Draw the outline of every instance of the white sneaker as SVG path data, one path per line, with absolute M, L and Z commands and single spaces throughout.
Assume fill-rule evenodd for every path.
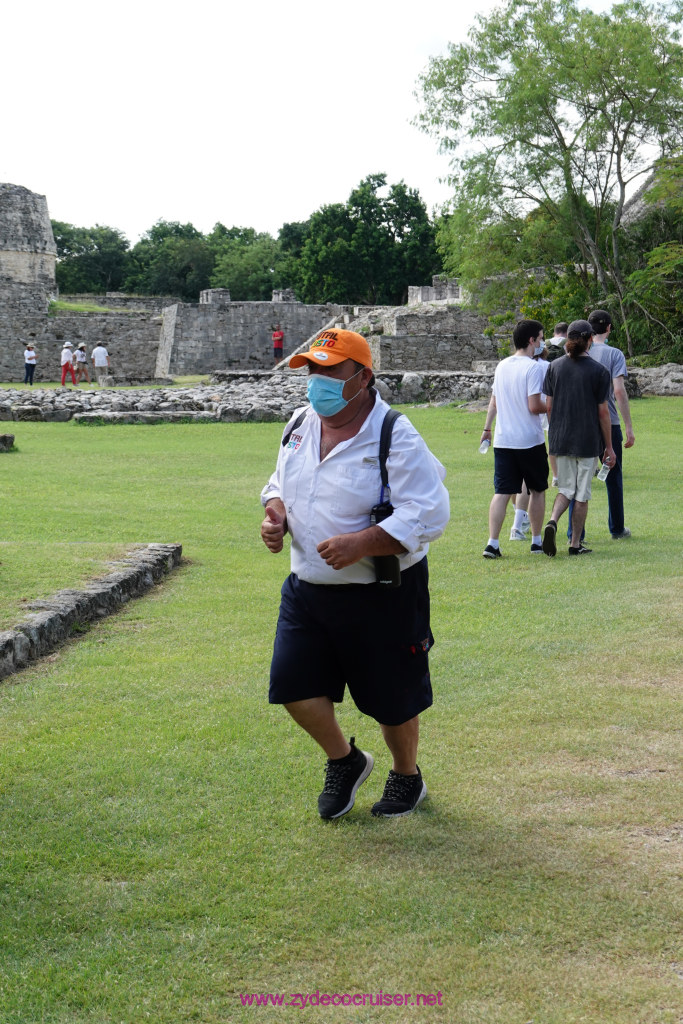
M 612 534 L 612 539 L 619 539 L 631 537 L 631 532 L 628 527 L 624 527 L 621 533 L 617 534 Z
M 518 530 L 513 527 L 510 534 L 510 541 L 523 541 L 526 539 L 525 534 L 523 531 Z

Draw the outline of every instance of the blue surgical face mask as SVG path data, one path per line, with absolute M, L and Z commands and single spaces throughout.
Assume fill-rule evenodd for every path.
M 342 392 L 347 381 L 318 374 L 312 374 L 308 377 L 307 386 L 307 394 L 308 400 L 315 412 L 321 416 L 330 417 L 335 415 L 341 411 L 355 398 L 360 394 L 361 389 L 348 401 L 342 397 Z M 360 369 L 349 380 L 361 373 L 364 368 Z
M 545 341 L 541 340 L 539 344 L 535 347 L 534 351 L 534 355 L 537 356 L 541 354 L 545 347 Z

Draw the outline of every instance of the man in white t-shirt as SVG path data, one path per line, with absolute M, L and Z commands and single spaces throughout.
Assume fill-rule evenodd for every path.
M 108 376 L 108 371 L 110 364 L 109 355 L 107 350 L 102 343 L 98 343 L 91 353 L 91 359 L 98 384 L 102 387 L 106 377 Z
M 501 361 L 497 366 L 482 441 L 491 440 L 491 427 L 495 418 L 496 424 L 493 442 L 495 462 L 494 471 L 494 494 L 489 511 L 489 539 L 482 555 L 492 560 L 501 557 L 499 538 L 509 499 L 521 491 L 523 482 L 530 496 L 528 512 L 532 535 L 531 553 L 542 553 L 542 530 L 545 508 L 545 494 L 548 484 L 548 462 L 541 416 L 547 410 L 542 393 L 546 367 L 545 362 L 536 362 L 533 357 L 542 350 L 543 325 L 535 320 L 522 320 L 516 326 L 513 335 L 515 354 Z

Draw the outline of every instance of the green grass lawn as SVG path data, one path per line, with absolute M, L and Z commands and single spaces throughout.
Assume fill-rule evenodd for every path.
M 130 390 L 142 390 L 168 388 L 173 386 L 186 387 L 209 384 L 209 375 L 186 375 L 173 377 L 171 384 L 122 385 L 109 387 L 105 390 L 125 391 Z M 7 388 L 29 392 L 35 389 L 42 389 L 53 390 L 62 387 L 60 379 L 53 381 L 36 381 L 33 386 L 22 382 L 6 382 L 0 383 L 0 402 L 2 399 L 2 389 Z M 89 364 L 88 368 L 91 374 L 91 382 L 89 386 L 86 381 L 76 386 L 76 390 L 89 390 L 100 391 L 99 385 L 95 382 L 93 368 Z M 69 377 L 67 387 L 73 389 Z
M 346 703 L 339 714 L 344 728 L 376 756 L 376 768 L 346 819 L 323 824 L 315 813 L 324 759 L 282 710 L 266 703 L 268 669 L 279 594 L 289 559 L 270 555 L 259 541 L 259 491 L 275 460 L 281 424 L 206 424 L 96 427 L 84 433 L 73 424 L 13 423 L 18 450 L 0 458 L 0 628 L 22 616 L 25 602 L 100 571 L 106 558 L 137 542 L 180 541 L 186 561 L 164 584 L 44 661 L 0 684 L 0 1024 L 163 1024 L 294 1021 L 474 1024 L 679 1024 L 683 1014 L 681 724 L 680 719 L 681 557 L 676 533 L 683 405 L 678 399 L 646 399 L 632 404 L 637 445 L 625 455 L 625 503 L 632 540 L 613 543 L 607 530 L 605 490 L 596 482 L 586 534 L 595 553 L 582 559 L 536 557 L 502 533 L 503 560 L 484 561 L 493 460 L 477 453 L 483 416 L 448 408 L 409 410 L 410 417 L 447 467 L 453 519 L 430 555 L 433 605 L 435 706 L 423 716 L 420 762 L 431 795 L 415 815 L 391 822 L 369 816 L 390 764 L 376 725 Z M 243 1007 L 239 994 L 316 992 L 440 994 L 441 1006 Z

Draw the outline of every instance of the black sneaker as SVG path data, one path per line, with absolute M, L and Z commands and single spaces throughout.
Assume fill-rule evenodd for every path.
M 544 529 L 542 541 L 542 551 L 550 557 L 556 556 L 556 532 L 557 528 L 556 523 L 551 519 L 546 525 Z
M 532 543 L 531 547 L 530 548 L 531 553 L 542 553 L 543 549 L 542 545 L 537 545 L 539 544 Z
M 494 559 L 502 557 L 502 552 L 501 554 L 500 548 L 495 548 L 491 545 L 487 545 L 483 552 L 483 557 L 491 559 Z
M 572 547 L 570 546 L 568 549 L 568 554 L 574 556 L 592 553 L 592 549 L 586 547 L 581 543 L 578 548 Z
M 374 760 L 371 754 L 360 750 L 355 745 L 355 737 L 350 738 L 351 752 L 346 757 L 334 760 L 328 759 L 325 771 L 325 782 L 323 790 L 318 798 L 318 809 L 322 819 L 334 819 L 346 814 L 353 806 L 358 788 L 368 777 L 374 767 Z
M 427 789 L 418 766 L 417 775 L 404 775 L 390 770 L 381 800 L 373 805 L 371 812 L 374 816 L 404 816 L 411 813 L 427 795 Z

